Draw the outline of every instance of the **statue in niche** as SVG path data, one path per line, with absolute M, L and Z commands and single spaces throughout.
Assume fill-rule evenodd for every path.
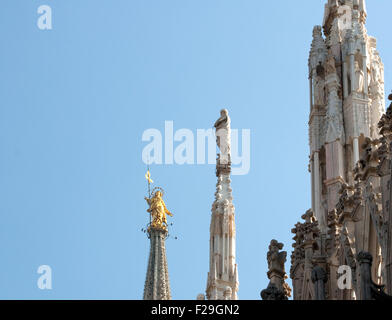
M 382 80 L 380 64 L 381 63 L 377 60 L 379 59 L 376 59 L 372 61 L 371 69 L 371 73 L 370 84 L 373 85 L 377 85 L 381 84 Z
M 314 91 L 314 101 L 315 105 L 324 105 L 325 103 L 325 86 L 323 78 L 324 74 L 324 69 L 321 64 L 321 61 L 318 67 L 317 65 L 317 75 L 315 80 Z
M 360 68 L 358 61 L 355 61 L 354 70 L 355 68 L 355 80 L 354 87 L 356 92 L 361 93 L 364 91 L 364 72 Z
M 324 105 L 325 103 L 325 89 L 324 82 L 321 78 L 317 76 L 316 78 L 315 87 L 314 97 L 315 101 L 314 100 L 315 105 Z
M 371 92 L 375 97 L 377 94 L 381 95 L 382 93 L 382 80 L 381 69 L 378 61 L 374 60 L 371 65 L 370 87 Z

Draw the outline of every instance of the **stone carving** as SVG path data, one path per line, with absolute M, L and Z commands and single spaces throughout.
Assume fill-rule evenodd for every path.
M 207 279 L 207 284 L 206 295 L 208 300 L 221 300 L 229 298 L 232 300 L 238 300 L 237 294 L 239 286 L 237 265 L 235 261 L 235 239 L 236 235 L 235 228 L 235 209 L 232 200 L 233 200 L 230 175 L 230 162 L 224 164 L 221 157 L 225 152 L 230 159 L 230 120 L 227 110 L 221 110 L 221 117 L 215 122 L 215 127 L 217 131 L 217 143 L 221 153 L 217 159 L 216 170 L 217 180 L 215 196 L 215 200 L 212 205 L 210 232 L 210 267 Z M 230 243 L 229 250 L 225 249 L 228 243 Z M 228 286 L 232 292 L 228 293 Z
M 364 74 L 363 70 L 361 70 L 358 62 L 356 60 L 355 62 L 355 80 L 354 85 L 355 91 L 359 93 L 363 93 L 364 91 Z
M 289 286 L 287 282 L 284 282 L 283 285 L 283 292 L 286 297 L 291 297 L 292 290 L 290 286 Z M 288 275 L 286 274 L 285 273 L 284 280 L 287 280 L 288 279 Z
M 325 105 L 325 82 L 321 76 L 319 75 L 317 75 L 315 80 L 314 93 L 314 101 L 315 105 Z
M 343 123 L 343 119 L 342 104 L 339 95 L 340 86 L 338 77 L 336 73 L 335 60 L 332 54 L 331 54 L 327 61 L 327 73 L 326 84 L 328 92 L 328 98 L 327 113 L 325 118 L 327 131 L 326 133 L 325 142 L 330 143 L 340 139 L 343 144 L 345 140 L 345 135 Z
M 294 291 L 294 300 L 305 300 L 314 293 L 309 291 L 314 291 L 305 284 L 311 282 L 311 274 L 313 267 L 313 262 L 316 257 L 321 258 L 321 253 L 319 250 L 320 247 L 317 239 L 320 235 L 319 223 L 316 219 L 312 210 L 308 210 L 305 214 L 302 215 L 303 223 L 298 222 L 292 230 L 295 235 L 293 239 L 296 242 L 293 244 L 294 250 L 291 256 L 292 265 L 290 271 L 290 276 L 293 281 Z M 300 291 L 299 287 L 304 289 Z
M 216 130 L 224 129 L 228 130 L 230 127 L 230 118 L 228 114 L 228 110 L 226 109 L 222 109 L 220 112 L 220 118 L 215 122 L 214 126 Z M 218 141 L 217 142 L 218 146 L 220 145 Z
M 369 182 L 365 188 L 364 197 L 371 216 L 372 217 L 372 221 L 376 231 L 378 240 L 379 243 L 383 252 L 386 252 L 388 249 L 388 223 L 384 219 L 381 201 L 381 195 L 374 192 L 372 183 Z
M 343 117 L 342 113 L 339 109 L 340 104 L 338 96 L 336 91 L 331 91 L 329 95 L 329 100 L 326 117 L 327 129 L 325 141 L 329 143 L 333 142 L 339 139 L 344 143 L 345 139 L 343 123 Z
M 373 98 L 383 98 L 383 94 L 384 90 L 383 88 L 384 82 L 382 72 L 383 74 L 382 69 L 380 57 L 379 58 L 378 53 L 375 53 L 375 58 L 371 63 L 371 76 L 369 80 L 370 80 L 370 91 L 372 95 Z
M 327 43 L 328 47 L 332 48 L 336 44 L 341 42 L 341 31 L 339 28 L 339 19 L 334 19 L 333 23 L 332 23 L 330 31 L 328 36 L 327 37 Z
M 270 282 L 267 288 L 267 289 L 262 290 L 260 295 L 263 300 L 288 300 L 287 296 L 286 295 L 283 291 L 278 289 L 275 284 L 271 283 Z
M 329 252 L 328 253 L 332 254 L 336 247 L 338 246 L 339 240 L 340 231 L 341 227 L 338 222 L 338 216 L 336 208 L 329 212 L 327 219 L 328 225 L 329 230 L 328 231 L 329 238 L 327 242 L 327 248 Z
M 230 152 L 231 134 L 230 123 L 231 121 L 227 109 L 221 110 L 221 115 L 219 119 L 215 122 L 214 126 L 216 130 L 216 141 L 218 146 L 220 150 L 219 160 L 220 164 L 228 164 L 230 160 Z
M 226 287 L 223 294 L 224 298 L 224 300 L 231 300 L 232 294 L 232 288 L 230 286 L 226 286 Z
M 327 60 L 326 65 L 326 72 L 328 75 L 331 74 L 335 74 L 336 72 L 336 61 L 333 55 L 332 56 L 331 52 Z
M 353 26 L 352 26 L 354 33 L 359 41 L 363 41 L 365 40 L 366 30 L 363 22 L 361 19 L 361 13 L 355 8 L 353 8 L 352 14 L 352 18 Z
M 384 76 L 383 65 L 377 51 L 374 47 L 372 50 L 372 54 L 374 58 L 370 64 L 369 87 L 369 94 L 372 101 L 370 112 L 372 127 L 372 138 L 378 138 L 378 133 L 377 128 L 378 122 L 385 110 L 384 91 Z
M 392 250 L 390 245 L 392 234 L 392 103 L 384 115 L 384 68 L 379 54 L 376 49 L 376 40 L 368 35 L 365 27 L 366 13 L 364 0 L 329 0 L 325 10 L 323 25 L 324 35 L 319 27 L 313 28 L 313 36 L 309 59 L 309 76 L 311 80 L 311 109 L 309 119 L 309 132 L 312 191 L 312 206 L 317 216 L 317 222 L 311 210 L 301 217 L 306 221 L 295 224 L 291 260 L 290 276 L 293 283 L 294 300 L 323 299 L 341 299 L 348 300 L 361 299 L 361 277 L 367 273 L 358 269 L 365 267 L 356 253 L 368 250 L 374 259 L 373 276 L 378 283 L 385 282 L 388 293 L 392 295 Z M 353 288 L 341 291 L 338 286 L 339 268 L 343 264 L 351 267 Z M 282 291 L 279 286 L 272 282 L 264 292 L 265 298 L 277 298 L 277 293 Z M 352 13 L 352 24 L 347 24 L 343 27 L 337 21 L 345 8 Z M 373 293 L 379 294 L 379 287 L 373 287 Z
M 378 127 L 380 130 L 380 134 L 389 139 L 392 135 L 392 102 L 391 104 L 387 110 L 386 114 L 384 114 L 379 122 Z M 392 94 L 390 94 L 388 98 L 391 102 L 392 100 Z
M 267 254 L 268 265 L 269 271 L 268 270 L 269 277 L 273 274 L 278 274 L 284 276 L 285 272 L 285 265 L 287 254 L 286 250 L 281 252 L 279 251 L 283 248 L 283 244 L 278 242 L 277 240 L 271 240 L 271 242 L 269 246 L 269 250 Z
M 327 281 L 328 277 L 326 271 L 321 267 L 320 266 L 316 266 L 312 271 L 311 279 L 315 286 L 315 300 L 325 300 L 325 284 Z
M 360 268 L 361 279 L 360 280 L 360 286 L 361 300 L 379 300 L 392 301 L 392 296 L 387 295 L 384 291 L 385 287 L 384 285 L 378 285 L 373 282 L 371 274 L 371 269 L 373 261 L 373 257 L 370 253 L 361 251 L 357 256 L 357 258 Z
M 383 272 L 383 280 L 386 284 L 388 293 L 392 295 L 392 249 L 390 244 L 392 237 L 392 196 L 391 192 L 392 186 L 392 179 L 391 181 L 392 171 L 392 102 L 386 112 L 382 117 L 378 125 L 381 134 L 380 145 L 377 151 L 379 159 L 379 163 L 377 171 L 381 178 L 381 197 L 382 201 L 381 212 L 379 204 L 372 207 L 376 208 L 370 213 L 377 216 L 380 220 L 376 225 L 380 225 L 378 229 L 382 233 L 378 235 L 381 237 Z M 392 94 L 387 98 L 392 101 Z M 377 264 L 377 255 L 374 255 Z M 379 199 L 376 201 L 379 203 Z M 377 221 L 377 218 L 373 220 Z
M 316 68 L 320 63 L 324 63 L 326 58 L 327 52 L 326 44 L 322 35 L 322 30 L 321 26 L 315 26 L 313 29 L 313 38 L 311 46 L 309 61 L 309 66 L 310 70 L 312 70 Z
M 291 289 L 285 281 L 288 278 L 285 271 L 285 264 L 287 255 L 287 251 L 279 251 L 283 249 L 283 244 L 278 242 L 277 240 L 271 240 L 269 247 L 269 250 L 267 254 L 268 267 L 269 271 L 267 273 L 270 282 L 267 288 L 261 292 L 261 295 L 264 300 L 287 300 L 287 297 L 291 297 Z

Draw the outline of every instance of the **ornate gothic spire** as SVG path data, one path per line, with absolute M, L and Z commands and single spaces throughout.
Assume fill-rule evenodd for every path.
M 165 242 L 168 232 L 162 229 L 150 228 L 148 231 L 148 235 L 150 239 L 150 250 L 148 266 L 144 291 L 144 300 L 171 300 L 171 296 L 167 261 L 166 254 Z
M 146 176 L 149 186 L 149 197 L 145 199 L 149 206 L 148 212 L 150 213 L 150 223 L 147 229 L 148 238 L 150 239 L 150 251 L 146 278 L 144 290 L 144 300 L 171 300 L 171 296 L 168 270 L 168 266 L 166 254 L 165 241 L 168 235 L 168 226 L 166 214 L 173 216 L 167 209 L 162 197 L 163 197 L 163 189 L 159 188 L 154 188 L 150 193 L 150 185 L 152 182 L 149 171 L 148 172 Z
M 235 262 L 235 229 L 234 208 L 232 194 L 230 175 L 231 170 L 230 149 L 230 138 L 231 134 L 230 121 L 227 110 L 221 110 L 221 116 L 215 123 L 217 142 L 220 152 L 217 159 L 216 174 L 218 179 L 214 202 L 212 206 L 212 213 L 210 231 L 210 266 L 208 275 L 207 288 L 206 292 L 208 300 L 234 300 L 238 299 L 237 295 L 239 283 L 237 266 Z
M 376 39 L 368 35 L 365 25 L 367 13 L 365 0 L 326 0 L 323 25 L 324 36 L 319 26 L 314 28 L 309 60 L 310 112 L 309 123 L 310 167 L 312 196 L 312 208 L 303 218 L 307 221 L 303 224 L 297 224 L 293 230 L 295 243 L 292 258 L 291 277 L 293 281 L 294 299 L 362 299 L 356 283 L 360 280 L 354 273 L 358 268 L 354 254 L 363 250 L 370 250 L 377 262 L 378 270 L 390 265 L 392 254 L 386 254 L 387 247 L 383 241 L 386 228 L 380 217 L 382 206 L 390 203 L 389 197 L 390 193 L 389 136 L 384 135 L 389 129 L 387 122 L 392 111 L 383 116 L 385 107 L 384 76 L 384 67 L 376 47 Z M 353 288 L 343 292 L 337 285 L 337 275 L 338 267 L 343 264 L 350 266 L 353 272 Z M 384 276 L 374 268 L 374 274 L 380 282 Z M 310 286 L 310 280 L 314 281 L 314 286 Z M 378 193 L 383 190 L 382 197 Z M 327 279 L 323 271 L 328 273 Z

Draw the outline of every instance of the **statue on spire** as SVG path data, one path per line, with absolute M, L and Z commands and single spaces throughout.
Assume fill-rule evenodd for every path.
M 227 109 L 222 109 L 220 113 L 220 118 L 215 122 L 214 126 L 216 130 L 216 142 L 219 148 L 220 152 L 218 159 L 218 165 L 230 165 L 230 155 L 231 131 L 230 127 L 231 121 Z
M 221 152 L 221 154 L 228 155 L 230 152 L 230 123 L 231 121 L 227 109 L 222 109 L 220 113 L 220 118 L 215 122 L 214 126 L 216 130 L 216 134 L 217 144 Z
M 150 213 L 152 218 L 151 227 L 161 229 L 166 229 L 168 225 L 167 220 L 167 215 L 171 216 L 172 218 L 172 213 L 168 210 L 162 197 L 163 197 L 163 193 L 160 191 L 156 191 L 153 197 L 149 198 L 145 197 L 145 199 L 149 205 L 149 209 L 146 211 Z
M 268 270 L 269 270 L 267 274 L 270 281 L 268 287 L 261 292 L 261 296 L 263 300 L 287 300 L 291 295 L 291 289 L 285 281 L 288 277 L 285 271 L 285 264 L 287 255 L 287 251 L 281 251 L 283 248 L 283 243 L 280 243 L 276 240 L 271 240 L 268 253 L 267 252 Z
M 150 227 L 163 230 L 167 230 L 168 223 L 167 222 L 167 215 L 173 216 L 171 212 L 167 208 L 165 203 L 163 199 L 163 189 L 158 187 L 154 188 L 150 193 L 150 184 L 153 183 L 149 169 L 145 177 L 148 182 L 148 189 L 149 197 L 144 197 L 150 208 L 146 211 L 150 213 L 151 220 L 150 223 Z

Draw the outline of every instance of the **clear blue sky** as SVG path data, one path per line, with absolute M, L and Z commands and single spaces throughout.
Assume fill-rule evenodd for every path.
M 156 1 L 134 0 L 2 0 L 0 14 L 0 230 L 0 298 L 51 299 L 142 299 L 149 247 L 149 241 L 141 231 L 148 221 L 144 197 L 146 193 L 145 166 L 141 159 L 143 131 L 149 128 L 163 129 L 165 120 L 174 120 L 174 128 L 205 129 L 212 127 L 222 107 L 229 108 L 233 128 L 251 129 L 251 169 L 248 175 L 232 177 L 237 229 L 237 257 L 239 269 L 241 299 L 259 299 L 259 292 L 267 286 L 266 253 L 270 239 L 275 238 L 285 243 L 285 249 L 291 253 L 291 229 L 310 206 L 310 180 L 308 172 L 308 117 L 309 105 L 307 62 L 313 26 L 322 22 L 325 0 L 277 1 L 245 0 L 162 0 Z M 173 299 L 195 299 L 197 294 L 205 291 L 208 268 L 210 211 L 214 196 L 216 179 L 214 165 L 163 165 L 152 167 L 153 180 L 166 190 L 166 203 L 175 216 L 172 234 L 180 240 L 168 239 L 167 247 Z M 386 91 L 392 89 L 392 47 L 390 21 L 392 2 L 388 0 L 368 1 L 368 32 L 378 38 L 378 47 L 384 62 Z M 37 8 L 45 3 L 53 8 L 53 31 L 42 31 L 37 28 Z M 37 288 L 37 267 L 44 264 L 51 265 L 53 272 L 53 289 L 45 292 Z

